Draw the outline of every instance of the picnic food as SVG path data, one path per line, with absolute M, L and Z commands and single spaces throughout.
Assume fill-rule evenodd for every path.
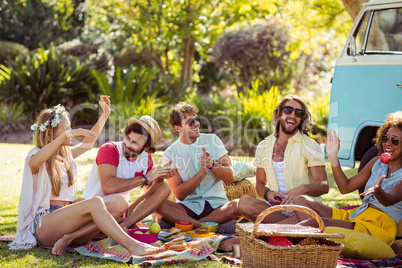
M 200 227 L 202 228 L 198 228 L 188 232 L 185 233 L 189 234 L 209 234 L 210 232 L 208 228 L 206 227 Z
M 149 228 L 150 233 L 154 233 L 152 234 L 159 233 L 161 230 L 161 228 L 159 224 L 155 222 L 151 224 Z
M 210 232 L 215 232 L 213 233 L 217 232 L 218 228 L 218 223 L 214 222 L 201 222 L 201 227 L 203 227 L 208 228 Z
M 174 232 L 181 231 L 179 228 L 173 227 L 169 229 L 169 232 Z
M 268 244 L 272 245 L 273 246 L 291 246 L 293 245 L 287 238 L 279 236 L 271 236 L 270 238 L 269 236 Z
M 172 240 L 170 239 L 176 238 L 173 236 L 181 235 L 181 230 L 177 228 L 173 227 L 169 230 L 170 232 L 164 235 L 161 235 L 159 236 L 165 239 Z
M 391 158 L 391 154 L 387 153 L 382 153 L 380 157 L 381 162 L 385 164 L 388 164 L 390 162 Z
M 176 238 L 169 242 L 164 245 L 170 250 L 183 250 L 187 249 L 187 245 L 185 241 L 187 239 L 183 236 Z
M 148 243 L 154 243 L 158 238 L 158 234 L 151 234 L 148 229 L 143 228 L 139 228 L 137 229 L 129 229 L 127 230 L 127 234 L 133 238 L 141 242 Z
M 300 243 L 296 244 L 297 245 L 303 246 L 310 245 L 318 245 L 318 241 L 315 239 L 310 237 L 308 238 L 307 238 L 301 241 Z

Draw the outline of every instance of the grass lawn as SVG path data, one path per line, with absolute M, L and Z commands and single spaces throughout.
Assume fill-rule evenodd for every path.
M 0 170 L 0 234 L 15 234 L 17 222 L 18 205 L 23 173 L 24 160 L 32 145 L 14 144 L 0 144 L 0 161 L 1 165 Z M 51 255 L 50 249 L 36 248 L 26 251 L 9 251 L 6 242 L 0 242 L 0 267 L 103 267 L 126 267 L 126 265 L 111 261 L 88 257 L 83 256 L 77 253 L 68 253 L 63 256 L 58 257 Z M 329 193 L 323 196 L 324 203 L 333 206 L 356 205 L 361 203 L 357 191 L 346 195 L 341 195 L 336 186 L 329 166 L 327 162 L 327 169 L 330 188 Z M 78 197 L 80 197 L 91 168 L 98 149 L 93 149 L 76 159 L 78 169 Z M 204 261 L 180 265 L 173 265 L 168 267 L 233 267 L 228 264 L 219 263 L 212 261 Z M 349 177 L 356 173 L 358 167 L 353 169 L 344 168 L 346 175 Z M 131 198 L 133 200 L 142 193 L 139 188 L 132 191 Z M 161 160 L 161 153 L 154 154 L 154 160 L 156 164 L 160 164 Z M 253 158 L 236 158 L 236 160 L 246 161 L 252 164 Z M 255 183 L 255 178 L 251 178 L 251 182 Z

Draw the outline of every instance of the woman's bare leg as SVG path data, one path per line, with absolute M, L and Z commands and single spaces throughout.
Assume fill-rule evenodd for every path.
M 63 255 L 69 245 L 82 245 L 86 244 L 99 234 L 100 230 L 94 222 L 92 222 L 87 225 L 72 233 L 63 235 L 54 245 L 52 251 L 52 255 Z M 122 195 L 118 195 L 105 202 L 106 207 L 109 213 L 117 220 L 128 208 L 128 203 Z
M 87 225 L 93 221 L 99 229 L 129 251 L 130 254 L 135 255 L 145 255 L 155 253 L 163 250 L 162 248 L 158 248 L 135 240 L 122 230 L 110 213 L 107 210 L 103 200 L 99 197 L 93 197 L 93 198 L 62 208 L 46 215 L 42 219 L 42 226 L 37 225 L 36 232 L 40 244 L 46 246 L 52 246 L 62 237 L 66 234 L 72 233 Z

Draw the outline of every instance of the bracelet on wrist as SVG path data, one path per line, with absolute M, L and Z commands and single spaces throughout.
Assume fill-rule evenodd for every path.
M 270 191 L 271 192 L 273 191 L 269 189 L 266 189 L 264 192 L 264 199 L 267 201 L 269 201 L 267 195 Z
M 214 166 L 215 161 L 212 161 L 212 165 L 209 169 L 209 171 L 210 169 L 211 171 Z
M 148 185 L 149 183 L 148 178 L 143 174 L 142 176 L 145 180 L 143 184 L 142 183 L 141 188 L 143 188 L 143 187 Z

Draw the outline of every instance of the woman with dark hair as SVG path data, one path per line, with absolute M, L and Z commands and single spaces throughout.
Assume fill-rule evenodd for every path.
M 301 197 L 295 200 L 295 204 L 307 206 L 316 211 L 323 219 L 326 226 L 336 226 L 351 229 L 377 237 L 391 245 L 395 239 L 397 229 L 397 225 L 402 219 L 402 175 L 402 110 L 388 115 L 388 118 L 384 125 L 378 129 L 376 140 L 377 147 L 380 153 L 388 153 L 391 157 L 389 163 L 382 162 L 380 156 L 373 158 L 359 173 L 348 179 L 342 170 L 338 160 L 337 153 L 339 149 L 339 139 L 334 131 L 329 131 L 326 147 L 335 180 L 339 189 L 342 194 L 347 194 L 365 185 L 364 197 L 362 206 L 349 210 L 344 210 L 309 201 Z M 307 218 L 306 214 L 296 212 L 296 216 L 299 221 L 306 220 L 300 224 L 307 225 L 316 225 L 316 221 Z

